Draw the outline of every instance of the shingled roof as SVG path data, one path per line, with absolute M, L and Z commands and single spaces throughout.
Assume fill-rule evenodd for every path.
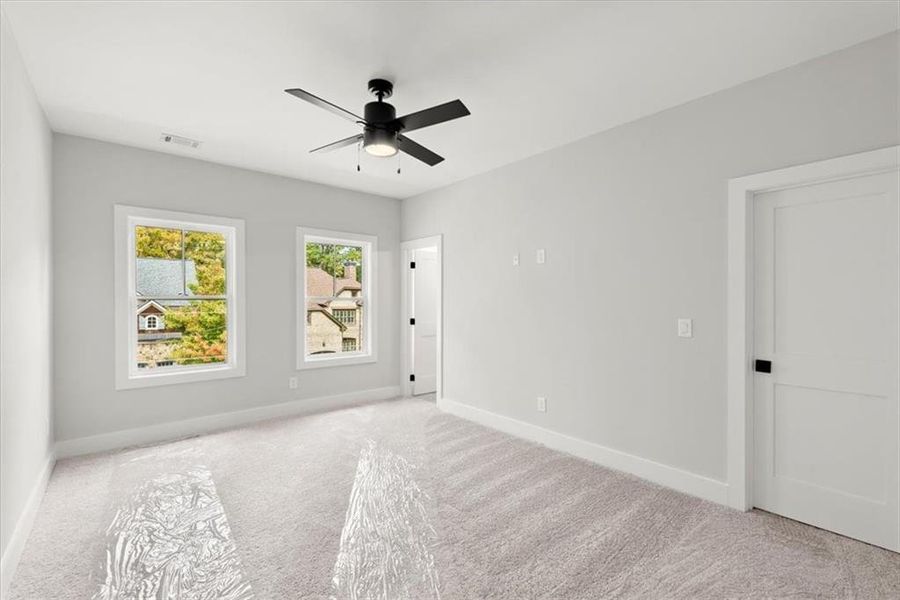
M 334 277 L 319 267 L 306 267 L 306 293 L 308 297 L 327 297 L 336 296 L 345 290 L 361 290 L 361 284 L 354 278 L 340 278 Z
M 196 268 L 193 260 L 186 260 L 150 258 L 136 258 L 136 291 L 138 296 L 148 297 L 194 295 L 189 286 L 197 283 Z M 184 267 L 184 273 L 182 273 L 182 263 Z

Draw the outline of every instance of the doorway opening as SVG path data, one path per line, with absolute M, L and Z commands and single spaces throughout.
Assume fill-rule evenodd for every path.
M 402 318 L 401 322 L 403 346 L 402 366 L 403 370 L 401 374 L 405 395 L 427 398 L 431 395 L 437 400 L 443 397 L 442 382 L 442 251 L 441 236 L 434 236 L 401 243 L 402 293 Z

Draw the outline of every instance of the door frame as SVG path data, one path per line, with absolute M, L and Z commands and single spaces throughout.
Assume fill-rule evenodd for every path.
M 754 246 L 753 210 L 755 196 L 760 193 L 892 171 L 900 168 L 900 145 L 732 179 L 728 181 L 727 279 L 727 505 L 743 511 L 753 509 L 754 401 L 753 359 L 754 355 Z
M 437 247 L 438 288 L 436 296 L 437 300 L 436 347 L 437 351 L 436 362 L 437 372 L 436 397 L 439 402 L 443 397 L 442 332 L 443 328 L 443 272 L 442 249 L 442 235 L 437 235 L 401 242 L 400 262 L 401 278 L 401 388 L 403 397 L 408 397 L 412 395 L 413 388 L 408 378 L 413 369 L 412 343 L 413 339 L 412 331 L 409 325 L 412 287 L 410 283 L 411 271 L 409 264 L 412 252 L 417 249 L 432 247 Z

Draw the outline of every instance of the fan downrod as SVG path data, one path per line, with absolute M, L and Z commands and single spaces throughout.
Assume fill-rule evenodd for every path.
M 369 81 L 368 86 L 369 91 L 377 97 L 380 103 L 385 98 L 391 97 L 393 90 L 393 83 L 387 80 L 375 78 Z

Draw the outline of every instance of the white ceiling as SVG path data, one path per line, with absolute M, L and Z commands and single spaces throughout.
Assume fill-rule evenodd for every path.
M 106 2 L 28 2 L 2 3 L 53 130 L 396 197 L 406 197 L 436 188 L 899 28 L 897 2 L 443 2 Z M 358 127 L 281 91 L 298 86 L 357 113 L 370 98 L 365 82 L 376 75 L 395 81 L 394 103 L 400 115 L 460 97 L 473 115 L 409 135 L 447 159 L 433 168 L 405 157 L 398 177 L 396 159 L 363 158 L 362 173 L 356 173 L 356 149 L 351 147 L 326 155 L 309 155 L 307 150 L 356 133 Z M 162 130 L 203 140 L 199 150 L 182 149 L 158 141 Z

